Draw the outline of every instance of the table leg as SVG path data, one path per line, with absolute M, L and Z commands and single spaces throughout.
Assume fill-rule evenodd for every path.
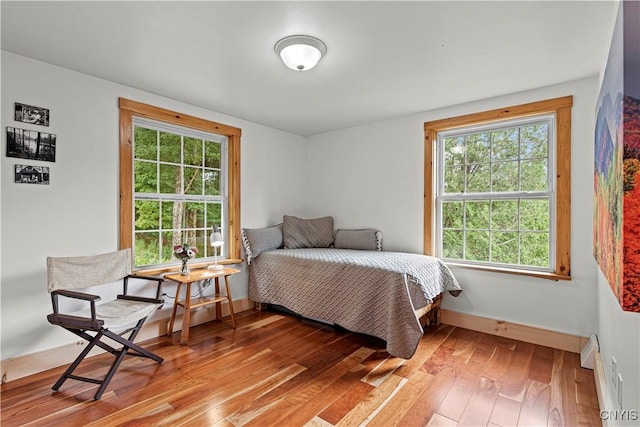
M 179 297 L 181 287 L 182 283 L 178 283 L 176 291 L 176 296 L 175 298 L 171 316 L 167 332 L 167 336 L 172 336 L 175 319 L 176 316 Z
M 228 275 L 225 275 L 224 277 L 226 288 L 228 300 L 230 314 L 232 322 L 233 327 L 234 329 L 236 328 L 236 324 L 234 311 L 232 297 L 229 284 Z
M 186 283 L 186 294 L 184 302 L 184 308 L 183 321 L 181 333 L 180 338 L 180 345 L 188 345 L 190 322 L 190 313 L 191 287 L 191 283 Z
M 221 302 L 216 302 L 215 306 L 216 314 L 216 320 L 221 322 L 222 318 Z M 215 295 L 220 295 L 220 289 L 219 278 L 217 275 L 215 278 Z

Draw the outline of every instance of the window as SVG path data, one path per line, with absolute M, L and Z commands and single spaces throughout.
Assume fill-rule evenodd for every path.
M 559 279 L 569 279 L 570 211 L 570 113 L 572 97 L 561 98 L 432 122 L 425 123 L 425 252 L 439 257 L 448 262 L 473 268 L 487 269 Z
M 221 227 L 225 239 L 224 254 L 231 262 L 240 259 L 239 236 L 239 144 L 240 130 L 227 126 L 120 98 L 121 126 L 120 160 L 121 174 L 121 215 L 120 246 L 133 248 L 135 267 L 153 271 L 161 271 L 177 263 L 172 250 L 175 245 L 185 242 L 198 248 L 198 254 L 192 264 L 198 266 L 198 262 L 215 255 L 208 243 L 211 228 L 214 223 Z

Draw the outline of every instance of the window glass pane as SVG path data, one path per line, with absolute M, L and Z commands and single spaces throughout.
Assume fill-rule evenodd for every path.
M 489 230 L 489 201 L 468 201 L 465 203 L 466 227 L 468 229 L 478 229 Z
M 517 159 L 519 154 L 518 128 L 511 128 L 507 129 L 503 129 L 494 131 L 491 132 L 492 144 L 492 160 L 495 161 Z
M 497 263 L 514 264 L 518 264 L 518 234 L 515 232 L 499 232 L 493 231 L 491 234 L 491 250 L 492 262 Z
M 443 230 L 443 258 L 459 259 L 463 259 L 464 253 L 463 254 L 464 242 L 464 232 L 460 230 Z
M 518 205 L 517 201 L 508 200 L 504 201 L 491 201 L 491 230 L 518 230 Z
M 200 139 L 185 137 L 184 140 L 184 163 L 189 165 L 198 166 L 202 166 L 203 150 L 203 141 Z
M 167 194 L 182 194 L 182 190 L 181 187 L 182 183 L 181 178 L 180 167 L 173 165 L 160 164 L 160 193 Z
M 548 231 L 549 227 L 549 204 L 547 199 L 523 199 L 520 203 L 520 227 L 522 230 L 533 231 Z
M 193 229 L 206 227 L 206 224 L 204 223 L 205 207 L 205 203 L 201 202 L 186 202 L 185 217 L 185 228 L 189 234 L 189 238 L 193 237 Z
M 507 192 L 518 191 L 518 161 L 507 161 L 505 162 L 500 162 L 492 164 L 492 174 L 491 178 L 492 184 L 492 192 Z
M 160 161 L 165 162 L 177 163 L 181 163 L 181 136 L 173 133 L 160 132 Z
M 542 267 L 549 267 L 549 237 L 548 233 L 531 233 L 523 232 L 521 235 L 520 247 L 521 253 L 521 264 L 526 265 Z
M 160 263 L 158 240 L 159 236 L 157 232 L 135 232 L 135 265 L 151 265 Z
M 489 231 L 466 231 L 465 259 L 469 260 L 489 262 Z
M 165 231 L 161 233 L 162 238 L 161 247 L 161 262 L 166 263 L 178 261 L 178 260 L 173 254 L 173 247 L 181 243 L 180 232 Z
M 220 168 L 221 162 L 221 144 L 214 142 L 204 140 L 205 152 L 205 167 L 214 168 Z
M 465 136 L 466 154 L 467 157 L 466 164 L 490 162 L 490 142 L 488 133 L 483 132 Z
M 134 155 L 135 159 L 157 160 L 157 131 L 136 126 L 134 129 Z
M 157 193 L 157 163 L 153 162 L 145 162 L 136 160 L 134 163 L 134 175 L 135 173 L 134 191 L 140 193 Z
M 220 171 L 214 170 L 205 169 L 204 174 L 204 187 L 205 195 L 220 195 Z
M 206 225 L 209 229 L 214 223 L 219 226 L 222 224 L 222 207 L 221 203 L 215 202 L 211 203 L 207 203 L 206 206 L 207 212 Z
M 180 227 L 180 208 L 177 202 L 170 201 L 161 201 L 162 225 L 161 229 L 168 230 Z M 173 219 L 175 214 L 175 220 Z
M 460 201 L 456 201 L 454 202 L 442 202 L 442 224 L 443 228 L 463 228 L 463 203 Z
M 445 173 L 444 192 L 449 194 L 464 193 L 464 179 L 465 181 L 464 171 L 465 169 L 463 165 L 445 165 Z
M 208 255 L 206 253 L 207 249 L 205 247 L 209 242 L 207 236 L 206 230 L 200 229 L 195 232 L 195 236 L 194 241 L 198 251 L 194 258 L 203 258 L 206 256 L 214 255 L 212 253 Z
M 533 160 L 526 160 L 521 162 L 521 191 L 546 191 L 547 187 L 547 159 L 537 159 Z
M 490 172 L 489 163 L 484 164 L 471 164 L 467 166 L 467 188 L 466 192 L 470 193 L 479 192 L 490 192 Z
M 465 152 L 464 137 L 455 137 L 453 138 L 444 138 L 444 157 L 445 179 L 444 186 L 445 193 L 464 193 Z
M 451 137 L 449 138 L 444 138 L 444 146 L 445 164 L 450 165 L 463 165 L 465 162 L 465 153 L 466 149 L 465 146 L 464 137 Z
M 184 169 L 184 177 L 185 181 L 184 194 L 195 195 L 203 195 L 203 187 L 201 169 L 202 168 L 186 167 Z
M 521 154 L 521 158 L 530 158 L 541 157 L 546 158 L 548 151 L 548 123 L 540 123 L 532 125 L 521 127 L 521 140 L 520 144 Z
M 137 200 L 135 202 L 135 230 L 157 230 L 159 227 L 159 201 Z

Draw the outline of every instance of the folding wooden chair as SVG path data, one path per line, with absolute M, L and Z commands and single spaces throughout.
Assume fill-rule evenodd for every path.
M 99 400 L 122 361 L 128 355 L 150 358 L 161 364 L 163 359 L 133 342 L 148 316 L 162 305 L 161 290 L 163 279 L 159 278 L 131 275 L 131 249 L 93 256 L 81 257 L 47 257 L 48 289 L 52 298 L 53 312 L 46 317 L 51 324 L 60 326 L 90 342 L 62 375 L 52 388 L 56 392 L 68 378 L 100 385 L 94 396 L 94 400 Z M 116 356 L 104 379 L 95 379 L 72 374 L 95 345 Z M 88 287 L 121 281 L 123 282 L 123 293 L 110 301 L 100 304 L 95 303 L 101 300 L 100 296 L 77 291 Z M 155 298 L 130 295 L 128 291 L 129 282 L 131 278 L 155 281 Z M 59 300 L 59 296 L 84 301 L 75 305 L 82 305 L 82 309 L 62 314 L 60 301 L 70 302 L 71 300 Z M 122 345 L 119 350 L 102 341 L 105 336 Z

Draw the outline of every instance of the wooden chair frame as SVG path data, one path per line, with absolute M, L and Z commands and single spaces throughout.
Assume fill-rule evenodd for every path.
M 60 326 L 88 341 L 89 343 L 61 376 L 52 388 L 56 392 L 67 379 L 71 379 L 98 384 L 100 385 L 94 396 L 94 400 L 99 400 L 121 363 L 127 355 L 149 358 L 161 364 L 164 359 L 141 347 L 133 342 L 144 324 L 146 317 L 138 320 L 135 326 L 128 328 L 120 333 L 116 333 L 104 327 L 104 320 L 96 318 L 96 302 L 101 300 L 101 296 L 75 291 L 60 289 L 51 292 L 53 312 L 46 317 L 51 324 Z M 144 302 L 156 305 L 164 302 L 161 298 L 161 287 L 164 280 L 160 278 L 134 275 L 128 275 L 123 278 L 123 294 L 117 295 L 117 299 Z M 75 370 L 96 345 L 116 357 L 103 380 L 74 375 Z M 58 299 L 61 297 L 76 299 L 87 301 L 90 305 L 91 317 L 83 317 L 60 313 Z M 157 282 L 155 298 L 142 297 L 128 294 L 128 282 L 129 278 L 142 279 Z M 122 345 L 122 349 L 117 349 L 101 340 L 105 336 Z

